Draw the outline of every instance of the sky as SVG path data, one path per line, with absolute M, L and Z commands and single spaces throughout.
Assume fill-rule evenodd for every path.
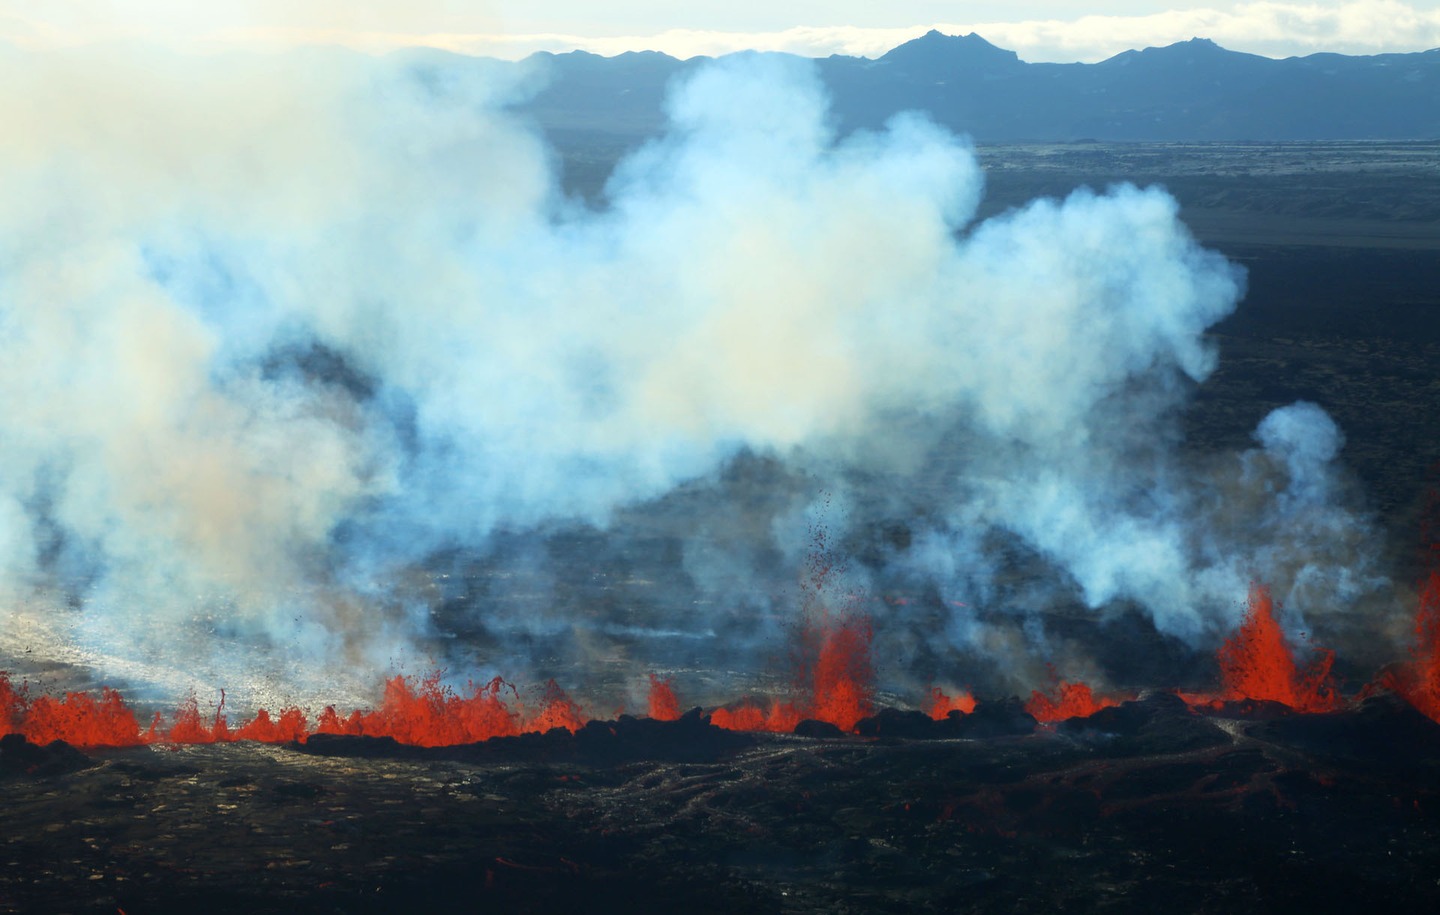
M 1110 0 L 1080 4 L 1066 0 L 896 0 L 883 4 L 852 0 L 735 0 L 676 3 L 671 0 L 413 0 L 250 0 L 241 3 L 205 4 L 179 0 L 0 0 L 0 39 L 25 47 L 68 46 L 137 39 L 196 50 L 241 47 L 267 50 L 300 44 L 337 44 L 376 53 L 413 45 L 513 59 L 538 51 L 586 50 L 610 56 L 630 50 L 659 50 L 683 58 L 747 49 L 778 50 L 809 56 L 840 54 L 874 57 L 933 28 L 948 34 L 976 33 L 1030 61 L 1098 61 L 1123 51 L 1203 37 L 1235 50 L 1282 58 L 1325 51 L 1353 54 L 1423 51 L 1440 46 L 1440 0 L 1319 0 L 1315 2 L 1212 2 L 1199 5 L 1178 0 Z

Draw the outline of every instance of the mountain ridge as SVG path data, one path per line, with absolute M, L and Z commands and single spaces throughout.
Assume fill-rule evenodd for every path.
M 1324 52 L 1280 59 L 1229 50 L 1201 36 L 1165 46 L 1125 51 L 1097 63 L 1030 63 L 974 33 L 956 37 L 932 30 L 875 58 L 841 56 L 811 59 L 832 97 L 832 115 L 840 131 L 876 127 L 901 110 L 924 110 L 939 123 L 982 142 L 1091 139 L 1121 141 L 1416 139 L 1440 139 L 1440 50 L 1355 56 Z M 586 52 L 536 53 L 525 61 L 548 72 L 550 82 L 525 107 L 548 129 L 651 134 L 663 129 L 663 100 L 668 83 L 712 58 L 678 59 L 662 52 L 647 51 L 604 57 Z

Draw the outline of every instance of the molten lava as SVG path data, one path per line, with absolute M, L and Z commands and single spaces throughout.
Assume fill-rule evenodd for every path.
M 1215 698 L 1221 701 L 1264 700 L 1279 702 L 1299 711 L 1315 712 L 1332 710 L 1338 706 L 1339 698 L 1331 673 L 1334 657 L 1333 652 L 1317 648 L 1317 659 L 1307 670 L 1301 671 L 1274 615 L 1271 597 L 1265 585 L 1253 584 L 1250 591 L 1247 612 L 1239 630 L 1221 646 L 1217 653 L 1222 683 L 1221 691 Z
M 870 658 L 872 632 L 868 619 L 851 617 L 837 621 L 825 620 L 818 628 L 819 648 L 812 675 L 812 698 L 807 712 L 810 717 L 833 724 L 847 732 L 853 731 L 860 720 L 873 713 L 872 697 L 874 673 Z
M 963 714 L 970 714 L 976 708 L 976 700 L 968 691 L 960 690 L 952 697 L 943 692 L 940 687 L 931 687 L 932 701 L 929 711 L 929 715 L 933 720 L 940 721 L 945 720 L 951 711 L 957 711 Z
M 543 707 L 538 715 L 528 721 L 527 730 L 544 732 L 556 728 L 561 728 L 574 732 L 583 728 L 587 720 L 582 708 L 572 700 L 558 685 L 553 679 L 547 683 Z
M 29 707 L 22 732 L 29 741 L 42 744 L 58 739 L 77 746 L 124 746 L 137 742 L 138 724 L 133 713 L 126 705 L 118 692 L 109 688 L 104 688 L 98 701 L 89 694 L 69 692 L 59 702 L 47 696 L 38 697 Z
M 853 732 L 861 719 L 873 714 L 874 671 L 870 656 L 872 632 L 868 618 L 858 614 L 836 617 L 822 611 L 814 614 L 798 632 L 794 648 L 795 678 L 800 688 L 801 698 L 798 702 L 744 700 L 711 712 L 711 724 L 731 730 L 789 733 L 802 719 L 814 719 L 830 723 L 847 732 Z
M 291 707 L 282 710 L 278 719 L 272 719 L 266 709 L 259 709 L 254 719 L 234 732 L 234 739 L 270 743 L 286 743 L 292 741 L 304 741 L 309 734 L 306 717 L 300 709 Z
M 230 739 L 227 722 L 223 715 L 223 707 L 224 701 L 222 692 L 222 700 L 211 725 L 207 727 L 201 719 L 196 698 L 193 694 L 189 695 L 177 709 L 172 727 L 165 733 L 165 739 L 171 742 L 197 744 L 223 742 Z M 157 729 L 152 726 L 152 733 Z
M 789 732 L 805 717 L 826 722 L 852 733 L 859 721 L 873 713 L 874 671 L 870 651 L 873 634 L 869 618 L 860 612 L 834 613 L 826 603 L 830 580 L 842 569 L 828 544 L 828 533 L 822 525 L 811 529 L 812 547 L 808 562 L 808 578 L 801 585 L 805 600 L 801 624 L 795 632 L 791 651 L 793 676 L 800 698 L 794 703 L 771 699 L 766 706 L 750 700 L 714 711 L 711 724 L 733 730 Z
M 353 735 L 391 737 L 398 742 L 422 746 L 441 746 L 475 742 L 498 736 L 511 736 L 521 733 L 519 715 L 509 709 L 499 694 L 509 685 L 499 678 L 474 689 L 469 697 L 463 697 L 441 684 L 439 674 L 433 673 L 417 681 L 398 675 L 387 680 L 381 706 L 372 712 L 354 713 L 343 722 L 338 732 Z M 334 727 L 339 719 L 328 706 L 321 718 L 322 726 Z
M 771 699 L 765 706 L 754 700 L 748 699 L 728 706 L 716 709 L 711 713 L 711 723 L 718 727 L 738 731 L 765 731 L 777 733 L 791 733 L 803 717 L 799 710 L 792 704 Z
M 329 705 L 311 722 L 300 708 L 260 709 L 253 718 L 233 730 L 226 719 L 224 691 L 214 712 L 203 714 L 193 694 L 180 703 L 166 728 L 159 714 L 143 733 L 133 712 L 115 689 L 32 698 L 26 685 L 16 686 L 0 671 L 0 734 L 17 733 L 38 744 L 60 739 L 80 747 L 125 746 L 156 742 L 211 743 L 244 740 L 277 743 L 304 741 L 313 734 L 389 737 L 401 743 L 428 747 L 463 744 L 559 727 L 576 733 L 586 725 L 585 712 L 552 679 L 538 705 L 527 711 L 516 689 L 498 676 L 462 695 L 442 683 L 438 672 L 419 678 L 396 675 L 387 680 L 379 707 L 342 715 Z M 713 710 L 710 723 L 725 729 L 790 733 L 805 718 L 819 719 L 853 734 L 859 721 L 873 713 L 874 671 L 870 655 L 872 632 L 868 618 L 858 613 L 832 614 L 822 609 L 807 612 L 793 651 L 797 699 L 750 698 Z M 1193 704 L 1243 700 L 1270 700 L 1307 712 L 1331 710 L 1340 703 L 1331 672 L 1334 654 L 1322 648 L 1309 668 L 1301 671 L 1275 617 L 1268 589 L 1253 585 L 1243 625 L 1216 653 L 1223 687 L 1214 695 L 1184 697 Z M 1435 571 L 1420 590 L 1412 659 L 1382 676 L 1379 684 L 1403 695 L 1421 712 L 1440 722 L 1440 572 Z M 1024 708 L 1040 723 L 1087 716 L 1123 700 L 1094 694 L 1086 683 L 1061 680 L 1049 692 L 1034 691 Z M 682 716 L 671 679 L 650 675 L 648 705 L 651 718 L 670 722 Z M 931 689 L 929 716 L 936 720 L 975 710 L 977 702 L 968 691 L 958 689 L 953 697 L 937 687 Z
M 62 700 L 41 696 L 32 700 L 24 687 L 15 688 L 6 674 L 0 671 L 0 735 L 17 732 L 36 744 L 59 739 L 81 747 L 128 746 L 157 742 L 199 744 L 248 740 L 275 743 L 304 740 L 313 733 L 390 737 L 402 743 L 424 746 L 455 745 L 556 727 L 576 731 L 585 725 L 584 711 L 552 681 L 548 684 L 541 704 L 532 717 L 510 708 L 500 694 L 507 689 L 518 704 L 518 693 L 499 677 L 463 696 L 441 684 L 438 672 L 417 680 L 398 675 L 386 681 L 382 703 L 375 711 L 353 711 L 343 719 L 331 705 L 323 709 L 312 732 L 303 711 L 294 707 L 283 709 L 276 718 L 261 708 L 253 719 L 232 731 L 224 713 L 224 692 L 214 714 L 206 720 L 193 693 L 178 705 L 169 728 L 162 727 L 160 714 L 143 734 L 134 714 L 117 691 L 103 687 L 98 699 L 86 693 L 67 693 Z
M 15 688 L 5 672 L 0 672 L 0 735 L 17 732 L 33 743 L 47 743 L 54 740 L 63 740 L 77 746 L 128 746 L 140 742 L 139 723 L 118 692 L 109 688 L 102 688 L 99 699 L 87 693 L 69 692 L 60 700 L 45 695 L 31 700 L 25 686 Z
M 667 678 L 663 679 L 651 674 L 649 678 L 650 688 L 648 699 L 648 713 L 650 718 L 661 721 L 671 721 L 678 720 L 681 716 L 679 701 L 674 691 L 671 680 Z
M 1440 722 L 1440 568 L 1431 573 L 1419 591 L 1414 629 L 1415 640 L 1409 661 L 1382 675 L 1380 685 L 1399 693 L 1419 711 L 1433 720 Z
M 1025 703 L 1025 710 L 1040 723 L 1050 723 L 1072 718 L 1087 717 L 1104 708 L 1118 705 L 1121 700 L 1108 697 L 1096 697 L 1089 686 L 1083 682 L 1071 682 L 1061 680 L 1049 694 L 1037 690 L 1032 692 L 1030 700 Z

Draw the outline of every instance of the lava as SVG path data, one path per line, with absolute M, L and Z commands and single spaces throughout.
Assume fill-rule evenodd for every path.
M 544 706 L 539 714 L 528 722 L 527 730 L 546 731 L 556 728 L 562 728 L 574 732 L 583 728 L 587 720 L 582 708 L 572 700 L 553 679 L 547 683 L 544 701 Z
M 226 717 L 224 690 L 213 713 L 203 714 L 193 693 L 179 704 L 166 728 L 159 713 L 143 733 L 133 712 L 114 688 L 32 698 L 27 685 L 17 686 L 0 671 L 0 735 L 17 732 L 36 744 L 59 740 L 81 747 L 126 746 L 158 742 L 191 744 L 243 741 L 276 743 L 303 742 L 314 734 L 387 737 L 404 744 L 428 747 L 463 744 L 557 728 L 577 732 L 586 725 L 586 712 L 552 679 L 537 704 L 527 710 L 517 689 L 499 677 L 460 693 L 442 683 L 439 671 L 418 678 L 396 675 L 385 681 L 381 703 L 372 710 L 355 710 L 344 716 L 329 705 L 312 722 L 299 707 L 287 707 L 274 714 L 260 708 L 253 718 L 232 729 Z M 818 719 L 853 734 L 859 722 L 873 713 L 874 679 L 869 618 L 860 613 L 834 614 L 822 610 L 806 613 L 806 623 L 797 630 L 794 650 L 796 698 L 749 697 L 711 711 L 711 724 L 730 730 L 790 733 L 804 719 Z M 1222 687 L 1211 695 L 1180 694 L 1193 705 L 1215 705 L 1228 701 L 1261 700 L 1277 702 L 1306 713 L 1336 709 L 1341 701 L 1331 671 L 1334 653 L 1322 648 L 1308 668 L 1301 670 L 1278 622 L 1268 589 L 1258 583 L 1251 588 L 1246 615 L 1239 629 L 1216 652 Z M 1426 715 L 1440 722 L 1440 570 L 1433 571 L 1420 590 L 1411 659 L 1383 673 L 1376 685 L 1399 693 Z M 1043 724 L 1088 715 L 1121 702 L 1121 697 L 1097 696 L 1085 682 L 1057 680 L 1050 691 L 1034 690 L 1024 709 Z M 649 675 L 648 711 L 652 719 L 672 722 L 682 715 L 672 679 Z M 967 691 L 931 687 L 928 714 L 934 721 L 976 709 L 976 699 Z
M 304 741 L 309 733 L 306 717 L 300 709 L 293 707 L 282 710 L 278 718 L 272 720 L 267 710 L 263 708 L 259 709 L 254 719 L 237 730 L 234 735 L 236 740 L 248 740 L 267 743 L 287 743 L 291 741 Z
M 652 673 L 649 677 L 650 685 L 650 690 L 648 698 L 648 713 L 650 718 L 662 721 L 673 721 L 678 719 L 681 715 L 679 702 L 673 688 L 672 681 L 667 678 L 661 679 Z
M 521 733 L 519 717 L 500 697 L 507 684 L 499 678 L 472 690 L 470 697 L 463 697 L 441 684 L 439 673 L 433 673 L 417 681 L 398 675 L 387 680 L 381 706 L 374 711 L 351 716 L 343 733 L 358 735 L 390 737 L 402 743 L 424 746 L 454 745 Z
M 1435 569 L 1419 590 L 1414 628 L 1414 640 L 1410 660 L 1383 673 L 1378 684 L 1403 696 L 1411 705 L 1431 719 L 1440 722 L 1440 569 Z
M 790 732 L 803 719 L 813 719 L 830 723 L 848 733 L 854 731 L 858 722 L 873 713 L 874 671 L 870 656 L 872 632 L 868 618 L 858 614 L 837 617 L 818 611 L 798 632 L 794 651 L 796 676 L 802 696 L 799 702 L 747 699 L 714 710 L 711 714 L 711 723 L 728 730 Z
M 868 619 L 856 616 L 834 621 L 827 620 L 819 627 L 818 636 L 819 648 L 812 675 L 812 698 L 807 712 L 810 717 L 833 724 L 850 733 L 861 719 L 873 713 L 872 697 L 874 673 L 870 658 L 872 632 Z
M 1030 700 L 1025 703 L 1025 710 L 1040 723 L 1050 723 L 1077 717 L 1087 717 L 1104 708 L 1118 705 L 1121 700 L 1108 697 L 1097 697 L 1086 683 L 1078 681 L 1071 682 L 1061 680 L 1049 694 L 1036 690 L 1032 692 Z
M 1335 654 L 1327 649 L 1316 648 L 1317 658 L 1305 671 L 1300 669 L 1273 612 L 1273 604 L 1268 588 L 1258 583 L 1251 586 L 1246 614 L 1239 630 L 1216 651 L 1221 675 L 1221 690 L 1211 701 L 1267 700 L 1281 703 L 1297 711 L 1316 712 L 1331 710 L 1339 706 L 1339 697 L 1331 672 Z
M 959 690 L 953 697 L 947 694 L 939 687 L 932 687 L 931 691 L 932 699 L 929 714 L 932 719 L 938 721 L 945 720 L 951 711 L 957 711 L 963 714 L 968 714 L 974 711 L 976 705 L 976 701 L 972 694 L 965 690 Z
M 765 705 L 754 699 L 746 699 L 732 705 L 715 709 L 711 714 L 711 723 L 715 726 L 736 731 L 764 731 L 789 734 L 804 717 L 794 704 L 770 699 Z
M 31 700 L 28 689 L 14 686 L 6 673 L 0 671 L 0 735 L 17 732 L 36 744 L 59 739 L 81 747 L 128 746 L 159 742 L 201 744 L 247 740 L 274 743 L 305 740 L 312 734 L 390 737 L 401 743 L 423 746 L 455 745 L 559 727 L 575 732 L 585 725 L 584 710 L 551 680 L 534 715 L 526 717 L 515 690 L 500 677 L 473 689 L 466 697 L 441 684 L 439 672 L 417 679 L 397 675 L 386 681 L 381 705 L 372 711 L 357 710 L 342 718 L 332 705 L 322 710 L 312 731 L 304 712 L 296 707 L 284 708 L 274 718 L 265 708 L 239 727 L 232 730 L 224 713 L 224 691 L 213 716 L 203 715 L 193 693 L 178 704 L 168 728 L 164 728 L 159 714 L 144 733 L 118 691 L 103 687 L 98 698 L 86 693 L 68 692 L 62 700 L 43 695 Z M 517 707 L 513 710 L 501 695 L 508 690 Z
M 207 727 L 201 719 L 196 698 L 192 693 L 180 705 L 175 713 L 173 726 L 165 733 L 165 739 L 174 743 L 202 744 L 227 741 L 231 738 L 223 712 L 224 700 L 222 691 L 222 700 L 216 711 L 212 724 Z M 154 734 L 158 728 L 152 726 L 150 735 Z
M 38 698 L 29 706 L 22 732 L 30 742 L 43 744 L 58 739 L 77 746 L 122 746 L 135 743 L 139 730 L 136 718 L 115 689 L 103 688 L 99 700 L 87 693 L 69 692 L 60 701 L 44 695 Z

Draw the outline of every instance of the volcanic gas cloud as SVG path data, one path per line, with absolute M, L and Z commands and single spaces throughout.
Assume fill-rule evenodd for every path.
M 1243 271 L 1194 242 L 1161 188 L 1082 189 L 977 223 L 983 174 L 967 142 L 910 113 L 877 130 L 839 131 L 814 73 L 796 60 L 743 54 L 700 66 L 670 93 L 667 130 L 620 161 L 599 201 L 568 198 L 540 133 L 513 107 L 545 79 L 543 70 L 430 52 L 373 57 L 336 51 L 194 56 L 129 47 L 0 55 L 0 394 L 0 571 L 5 666 L 122 685 L 146 703 L 203 697 L 146 732 L 112 692 L 44 698 L 6 682 L 7 727 L 68 736 L 56 716 L 112 723 L 77 742 L 355 732 L 430 744 L 580 722 L 580 708 L 647 707 L 656 718 L 758 692 L 715 713 L 716 723 L 788 730 L 802 716 L 852 728 L 883 693 L 933 697 L 932 715 L 969 711 L 973 693 L 1027 694 L 1041 719 L 1075 713 L 1135 686 L 1050 620 L 1137 615 L 1154 635 L 1210 651 L 1244 622 L 1220 655 L 1223 692 L 1321 709 L 1334 700 L 1324 657 L 1299 678 L 1274 680 L 1273 656 L 1305 631 L 1354 633 L 1353 615 L 1391 606 L 1368 522 L 1345 501 L 1336 462 L 1344 437 L 1319 406 L 1298 402 L 1262 418 L 1252 448 L 1236 454 L 1183 449 L 1177 416 L 1217 362 L 1205 332 L 1242 299 Z M 1395 686 L 1434 710 L 1434 656 L 1420 652 Z M 844 562 L 814 575 L 814 530 Z M 225 725 L 219 691 L 243 722 Z M 1432 599 L 1420 632 L 1433 645 Z

